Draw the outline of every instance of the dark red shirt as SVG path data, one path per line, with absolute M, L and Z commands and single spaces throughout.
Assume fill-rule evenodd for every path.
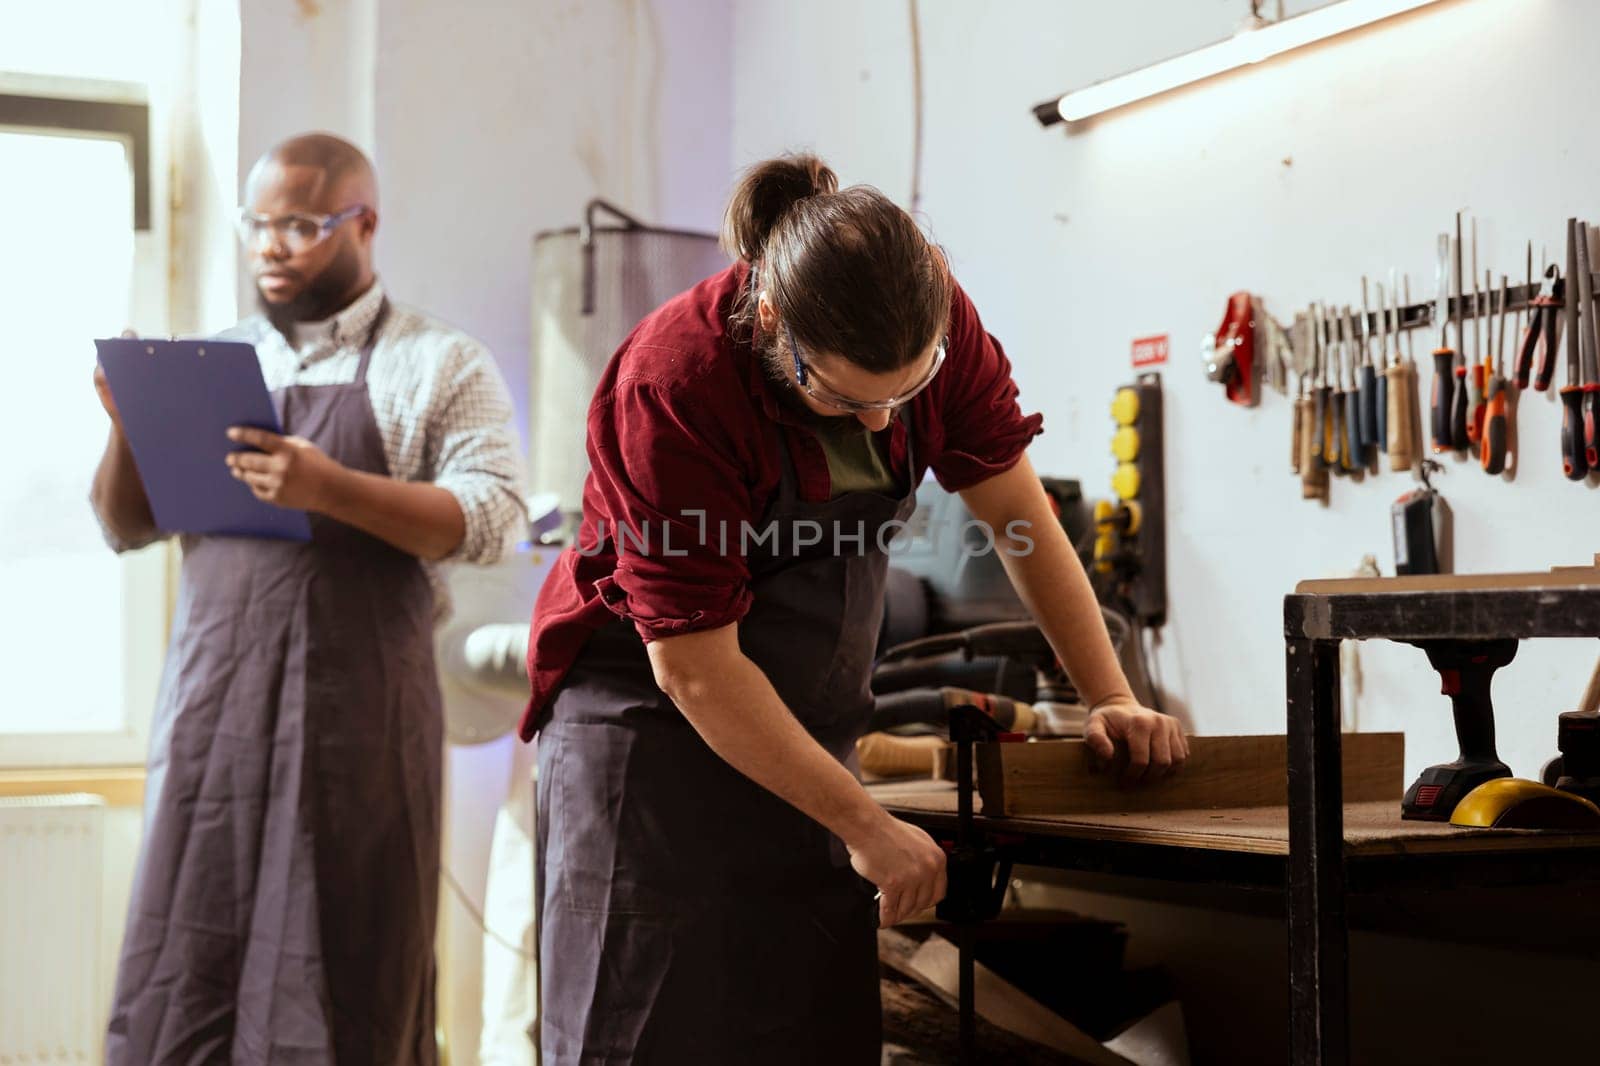
M 533 615 L 528 664 L 533 694 L 520 732 L 530 739 L 538 715 L 594 631 L 618 615 L 631 620 L 644 641 L 728 625 L 741 619 L 750 608 L 749 569 L 737 546 L 741 522 L 758 528 L 782 476 L 781 432 L 788 443 L 802 499 L 824 502 L 831 492 L 824 450 L 799 416 L 784 406 L 750 344 L 730 337 L 726 320 L 749 272 L 740 263 L 670 300 L 642 321 L 614 354 L 603 375 L 587 416 L 587 448 L 591 469 L 585 484 L 578 548 L 564 551 L 541 589 Z M 957 285 L 952 301 L 945 363 L 931 384 L 905 407 L 887 430 L 889 467 L 901 484 L 907 472 L 906 417 L 915 435 L 913 485 L 931 468 L 941 486 L 954 492 L 1011 468 L 1041 429 L 1042 416 L 1021 414 L 1008 360 L 997 341 L 986 333 L 970 300 Z

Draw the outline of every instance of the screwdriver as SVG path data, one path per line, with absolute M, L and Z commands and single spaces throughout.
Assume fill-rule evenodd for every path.
M 1600 469 L 1600 329 L 1596 328 L 1587 224 L 1579 223 L 1580 292 L 1583 303 L 1584 339 L 1588 343 L 1583 346 L 1581 371 L 1583 396 L 1582 417 L 1587 467 L 1590 471 Z
M 1361 465 L 1365 465 L 1369 449 L 1375 446 L 1382 447 L 1377 428 L 1377 378 L 1371 350 L 1372 331 L 1371 326 L 1372 319 L 1368 301 L 1368 278 L 1363 276 L 1362 280 L 1361 355 L 1362 359 L 1357 387 L 1358 391 L 1358 436 L 1361 449 L 1359 453 Z M 1382 353 L 1380 339 L 1379 357 Z
M 1564 475 L 1570 480 L 1577 481 L 1586 478 L 1589 469 L 1582 425 L 1583 388 L 1580 375 L 1580 307 L 1585 313 L 1582 334 L 1586 340 L 1589 335 L 1587 320 L 1592 316 L 1593 303 L 1583 298 L 1584 291 L 1593 287 L 1585 282 L 1588 265 L 1587 247 L 1580 245 L 1579 226 L 1576 219 L 1569 218 L 1567 224 L 1567 275 L 1570 292 L 1566 294 L 1564 311 L 1566 335 L 1567 384 L 1559 390 L 1564 409 L 1561 436 Z
M 1414 464 L 1419 450 L 1417 416 L 1417 376 L 1414 358 L 1403 364 L 1400 358 L 1399 335 L 1401 327 L 1400 292 L 1391 280 L 1393 311 L 1393 328 L 1396 336 L 1394 361 L 1385 372 L 1387 383 L 1387 405 L 1388 453 L 1391 471 L 1409 470 Z M 1409 276 L 1405 281 L 1406 302 L 1409 306 Z
M 1507 442 L 1507 400 L 1503 376 L 1506 305 L 1509 299 L 1509 283 L 1507 275 L 1502 275 L 1497 326 L 1491 306 L 1490 336 L 1491 360 L 1486 366 L 1485 383 L 1485 401 L 1486 411 L 1481 443 L 1481 464 L 1486 473 L 1497 476 L 1505 471 Z M 1529 266 L 1531 270 L 1531 248 Z
M 1424 457 L 1425 447 L 1422 434 L 1422 419 L 1418 406 L 1420 398 L 1420 375 L 1415 358 L 1415 339 L 1412 331 L 1406 332 L 1407 359 L 1407 412 L 1413 433 L 1410 439 L 1412 453 L 1418 461 Z M 1403 280 L 1404 306 L 1408 308 L 1412 305 L 1409 274 L 1404 274 Z
M 1453 370 L 1455 384 L 1449 417 L 1451 448 L 1458 450 L 1465 449 L 1469 443 L 1467 432 L 1468 419 L 1467 366 L 1467 347 L 1464 336 L 1467 311 L 1466 293 L 1462 259 L 1464 252 L 1464 244 L 1461 234 L 1461 220 L 1458 212 L 1454 264 L 1457 350 Z
M 1376 283 L 1378 318 L 1375 323 L 1377 331 L 1377 366 L 1372 378 L 1373 431 L 1371 444 L 1376 448 L 1379 463 L 1388 449 L 1387 412 L 1387 392 L 1389 360 L 1388 343 L 1388 317 L 1383 283 Z M 1390 291 L 1395 288 L 1395 269 L 1390 267 Z
M 1292 415 L 1291 454 L 1291 473 L 1300 474 L 1302 469 L 1303 429 L 1309 405 L 1307 397 L 1306 373 L 1301 371 L 1298 375 L 1298 385 L 1295 396 L 1291 403 Z M 1305 343 L 1309 352 L 1310 318 L 1308 313 L 1306 317 Z
M 1438 344 L 1433 353 L 1435 365 L 1431 410 L 1432 447 L 1435 453 L 1442 453 L 1454 447 L 1451 420 L 1455 384 L 1453 374 L 1453 365 L 1456 353 L 1449 345 L 1448 328 L 1451 321 L 1450 278 L 1451 238 L 1446 234 L 1441 234 L 1438 239 L 1437 296 L 1437 320 L 1440 332 Z M 1457 325 L 1458 342 L 1461 328 Z
M 1321 364 L 1320 341 L 1315 304 L 1308 310 L 1307 333 L 1311 351 L 1310 382 L 1302 375 L 1302 385 L 1308 392 L 1300 402 L 1304 404 L 1301 423 L 1300 468 L 1302 488 L 1302 498 L 1327 500 L 1329 480 L 1327 471 L 1320 463 L 1321 431 L 1314 421 L 1312 400 L 1309 395 L 1315 388 L 1315 379 Z
M 1333 463 L 1330 454 L 1332 444 L 1329 377 L 1328 372 L 1328 347 L 1324 330 L 1325 322 L 1321 304 L 1314 304 L 1313 332 L 1318 354 L 1318 380 L 1314 390 L 1314 422 L 1313 455 L 1319 468 L 1325 470 Z
M 1522 312 L 1518 315 L 1525 315 L 1526 321 L 1520 335 L 1514 369 L 1516 385 L 1519 390 L 1529 387 L 1535 352 L 1539 345 L 1542 320 L 1540 309 L 1545 298 L 1542 289 L 1536 294 L 1533 287 L 1531 238 L 1527 243 L 1526 254 L 1526 278 L 1528 307 L 1526 312 Z
M 1327 438 L 1324 443 L 1324 455 L 1330 470 L 1337 475 L 1345 472 L 1342 461 L 1344 436 L 1343 348 L 1343 327 L 1336 307 L 1326 313 L 1328 332 L 1328 350 L 1333 378 L 1328 399 L 1329 412 L 1326 424 Z
M 1473 218 L 1471 230 L 1471 278 L 1473 285 L 1471 312 L 1474 329 L 1470 360 L 1465 357 L 1465 344 L 1463 344 L 1463 360 L 1457 371 L 1458 377 L 1464 378 L 1465 398 L 1458 392 L 1455 404 L 1463 408 L 1465 440 L 1458 433 L 1454 439 L 1458 448 L 1470 448 L 1478 443 L 1481 436 L 1483 376 L 1480 367 L 1480 354 L 1482 345 L 1481 300 L 1477 270 L 1477 219 Z M 1453 413 L 1453 432 L 1456 418 L 1462 417 Z
M 1361 437 L 1361 394 L 1358 387 L 1360 370 L 1359 363 L 1361 354 L 1356 337 L 1356 323 L 1351 306 L 1345 305 L 1343 318 L 1346 328 L 1349 371 L 1348 388 L 1344 395 L 1345 403 L 1345 441 L 1342 453 L 1342 466 L 1347 471 L 1355 471 L 1365 466 L 1366 454 Z
M 1477 397 L 1471 414 L 1474 424 L 1473 442 L 1481 445 L 1487 414 L 1487 393 L 1488 379 L 1494 371 L 1495 352 L 1494 345 L 1495 314 L 1493 302 L 1494 294 L 1492 271 L 1484 270 L 1482 297 L 1478 297 L 1475 277 L 1475 297 L 1488 300 L 1485 309 L 1485 344 L 1483 362 L 1475 366 Z

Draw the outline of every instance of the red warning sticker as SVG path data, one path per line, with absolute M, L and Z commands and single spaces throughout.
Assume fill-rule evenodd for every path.
M 1132 364 L 1135 369 L 1167 364 L 1169 355 L 1169 335 L 1157 335 L 1134 339 L 1132 343 Z

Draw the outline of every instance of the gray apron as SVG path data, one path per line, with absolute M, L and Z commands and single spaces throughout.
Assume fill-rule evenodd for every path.
M 819 824 L 733 769 L 710 749 L 656 685 L 642 641 L 630 623 L 618 619 L 594 634 L 553 699 L 539 731 L 537 847 L 542 1065 L 596 1064 L 876 1066 L 882 1057 L 874 889 L 853 872 L 842 844 Z M 753 606 L 739 625 L 740 647 L 765 673 L 802 726 L 841 762 L 848 762 L 872 708 L 868 679 L 882 610 L 887 557 L 877 546 L 880 528 L 914 510 L 913 485 L 894 496 L 858 491 L 821 503 L 803 502 L 786 443 L 780 487 L 763 520 L 780 528 L 778 544 L 751 548 Z M 823 542 L 796 555 L 791 537 L 795 522 L 821 524 Z M 834 554 L 834 528 L 847 538 L 863 533 L 863 553 L 849 540 Z M 607 579 L 599 583 L 602 598 L 614 605 L 620 592 Z
M 186 539 L 178 611 L 153 727 L 144 842 L 121 954 L 107 1044 L 109 1066 L 172 1064 L 434 1064 L 433 950 L 440 836 L 441 706 L 432 655 L 433 593 L 418 559 L 351 527 L 314 515 L 310 543 L 219 537 Z M 388 476 L 389 470 L 365 383 L 373 346 L 388 309 L 385 303 L 363 348 L 355 381 L 347 385 L 289 387 L 274 396 L 286 432 L 307 438 L 348 468 Z

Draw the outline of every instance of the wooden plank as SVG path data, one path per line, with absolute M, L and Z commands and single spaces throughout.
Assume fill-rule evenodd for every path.
M 1059 838 L 1116 841 L 1129 843 L 1258 854 L 1288 855 L 1287 808 L 1279 806 L 1214 809 L 1038 815 L 1004 819 L 1005 830 Z M 1344 817 L 1346 852 L 1351 857 L 1402 854 L 1466 854 L 1573 848 L 1600 848 L 1600 835 L 1527 830 L 1481 829 L 1401 819 L 1398 801 L 1370 801 L 1346 804 Z M 954 816 L 955 791 L 931 785 L 927 791 L 898 793 L 883 802 L 892 812 Z
M 1084 741 L 1058 740 L 1023 743 L 989 743 L 978 745 L 977 763 L 983 814 L 1007 817 L 1036 814 L 1281 806 L 1287 803 L 1287 737 L 1280 735 L 1236 737 L 1190 737 L 1190 756 L 1181 771 L 1159 781 L 1128 787 L 1120 785 L 1118 765 L 1096 772 Z M 1346 801 L 1391 800 L 1397 804 L 1403 794 L 1404 735 L 1400 733 L 1355 733 L 1344 736 L 1343 778 Z
M 1545 588 L 1600 587 L 1600 567 L 1561 567 L 1548 572 L 1485 574 L 1425 575 L 1370 578 L 1315 579 L 1300 581 L 1295 588 L 1295 594 L 1340 595 L 1411 592 L 1444 592 L 1478 590 L 1525 590 Z

